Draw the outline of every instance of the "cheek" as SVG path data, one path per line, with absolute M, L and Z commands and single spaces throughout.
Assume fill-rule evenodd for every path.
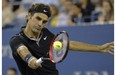
M 29 21 L 30 26 L 32 27 L 37 24 L 37 21 L 33 19 Z
M 39 22 L 35 19 L 34 18 L 31 22 L 34 24 L 37 24 Z
M 28 23 L 31 30 L 34 26 L 35 24 L 36 23 L 32 21 L 34 20 L 30 20 Z

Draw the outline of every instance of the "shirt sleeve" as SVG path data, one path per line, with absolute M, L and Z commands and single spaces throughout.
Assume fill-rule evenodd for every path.
M 11 38 L 9 44 L 10 42 L 10 46 L 13 53 L 16 52 L 17 52 L 17 50 L 20 46 L 24 45 L 23 41 L 22 40 L 19 36 L 15 36 Z

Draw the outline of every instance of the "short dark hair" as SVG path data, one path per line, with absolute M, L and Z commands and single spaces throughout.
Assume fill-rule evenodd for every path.
M 51 13 L 49 5 L 41 4 L 34 4 L 29 8 L 28 12 L 31 13 L 32 16 L 34 13 L 38 13 L 38 12 L 46 14 L 48 17 L 51 17 Z
M 11 70 L 15 72 L 16 74 L 17 72 L 17 70 L 15 68 L 11 67 L 12 68 L 8 68 L 7 71 Z

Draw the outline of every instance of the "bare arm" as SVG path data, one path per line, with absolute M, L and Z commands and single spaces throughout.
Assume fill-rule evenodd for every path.
M 31 54 L 26 46 L 20 46 L 17 50 L 17 52 L 21 58 L 25 61 L 25 57 L 30 54 Z
M 113 43 L 107 43 L 103 45 L 99 46 L 101 45 L 94 45 L 80 42 L 76 41 L 70 41 L 69 45 L 69 49 L 75 51 L 80 51 L 93 52 L 106 52 L 108 50 L 113 48 Z
M 20 46 L 17 50 L 17 52 L 21 58 L 25 61 L 26 56 L 31 54 L 28 49 L 27 47 L 22 45 L 23 46 Z M 33 55 L 32 58 L 29 60 L 28 65 L 30 68 L 35 69 L 39 67 L 41 67 L 41 65 L 37 63 L 36 64 L 37 59 L 37 57 L 36 59 Z

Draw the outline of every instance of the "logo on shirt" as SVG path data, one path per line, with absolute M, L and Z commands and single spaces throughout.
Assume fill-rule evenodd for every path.
M 46 12 L 48 11 L 44 10 L 42 11 Z
M 47 36 L 42 39 L 46 40 L 47 38 Z

